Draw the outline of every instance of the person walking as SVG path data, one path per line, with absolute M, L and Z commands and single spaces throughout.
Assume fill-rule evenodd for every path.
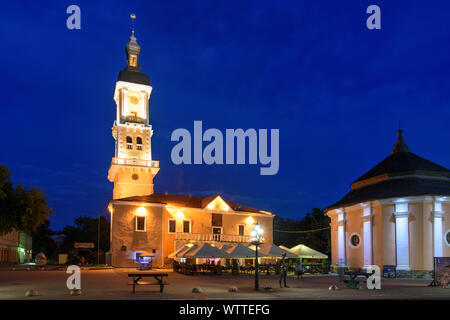
M 282 258 L 280 262 L 280 278 L 279 280 L 280 288 L 282 288 L 282 280 L 284 283 L 284 287 L 288 287 L 286 283 L 287 273 L 287 261 L 285 260 L 286 254 L 287 253 L 283 253 Z
M 303 278 L 303 267 L 301 262 L 299 262 L 298 264 L 297 262 L 296 269 L 297 275 L 297 279 L 302 278 Z

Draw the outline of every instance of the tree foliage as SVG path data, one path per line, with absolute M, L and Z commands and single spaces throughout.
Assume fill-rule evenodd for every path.
M 97 249 L 98 237 L 99 219 L 100 219 L 100 244 L 99 249 L 105 252 L 109 250 L 110 242 L 110 224 L 104 216 L 98 218 L 94 218 L 86 216 L 81 216 L 76 218 L 73 226 L 66 226 L 60 233 L 64 235 L 64 239 L 60 249 L 61 252 L 69 253 L 73 250 L 75 242 L 92 242 L 95 244 L 95 248 Z
M 278 245 L 283 245 L 289 248 L 299 244 L 303 244 L 325 254 L 329 255 L 331 251 L 331 243 L 330 245 L 331 234 L 330 229 L 320 231 L 304 233 L 292 233 L 274 232 L 274 243 Z M 330 227 L 330 219 L 321 209 L 315 208 L 309 214 L 308 212 L 302 220 L 293 220 L 289 218 L 275 217 L 273 225 L 274 230 L 293 231 L 300 231 L 313 230 Z
M 35 232 L 31 234 L 33 239 L 32 248 L 33 256 L 40 252 L 44 253 L 48 259 L 57 258 L 58 254 L 57 243 L 56 245 L 55 241 L 51 238 L 57 233 L 49 228 L 51 222 L 47 221 L 39 226 Z
M 42 189 L 38 189 L 32 186 L 28 189 L 23 185 L 19 183 L 15 189 L 10 179 L 10 172 L 8 168 L 0 165 L 0 234 L 4 234 L 15 230 L 30 234 L 36 232 L 39 226 L 48 221 L 48 216 L 52 214 L 52 209 L 48 207 L 47 197 L 44 193 Z

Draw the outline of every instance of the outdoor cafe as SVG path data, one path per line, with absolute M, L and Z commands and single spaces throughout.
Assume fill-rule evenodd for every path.
M 200 244 L 187 244 L 183 246 L 168 257 L 174 259 L 173 265 L 174 271 L 186 274 L 237 274 L 242 273 L 247 274 L 251 274 L 255 272 L 256 251 L 254 246 L 245 246 L 244 244 L 224 245 L 217 246 L 209 243 L 204 243 Z M 263 245 L 259 246 L 258 255 L 259 269 L 261 273 L 272 274 L 278 273 L 278 261 L 285 254 L 287 258 L 297 258 L 294 254 L 275 245 Z

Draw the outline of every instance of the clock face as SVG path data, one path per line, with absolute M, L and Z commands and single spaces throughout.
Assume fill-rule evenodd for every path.
M 131 104 L 136 105 L 139 103 L 139 99 L 138 97 L 133 95 L 133 96 L 130 97 L 129 100 Z

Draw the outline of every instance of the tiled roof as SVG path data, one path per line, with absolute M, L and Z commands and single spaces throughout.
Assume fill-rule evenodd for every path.
M 198 196 L 187 195 L 165 194 L 150 194 L 152 195 L 140 196 L 135 196 L 119 199 L 116 200 L 121 201 L 133 201 L 153 203 L 159 203 L 182 207 L 201 208 L 205 207 L 218 196 L 218 194 L 206 197 Z M 225 199 L 221 196 L 231 209 L 235 211 L 258 213 L 261 213 L 261 211 L 257 209 L 240 205 L 235 203 L 230 202 Z

